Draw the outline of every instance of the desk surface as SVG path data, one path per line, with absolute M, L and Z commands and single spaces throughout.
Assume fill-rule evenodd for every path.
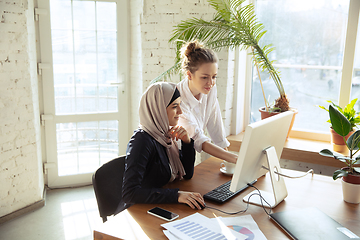
M 302 178 L 292 179 L 285 178 L 285 182 L 288 190 L 288 197 L 276 207 L 272 211 L 277 212 L 308 207 L 316 207 L 359 236 L 360 236 L 360 208 L 359 204 L 350 204 L 343 201 L 341 184 L 340 180 L 334 181 L 331 177 L 314 174 L 313 178 L 310 174 Z M 193 210 L 185 204 L 136 204 L 128 209 L 113 217 L 97 229 L 94 230 L 94 239 L 144 239 L 145 234 L 151 239 L 167 239 L 163 233 L 160 224 L 166 223 L 166 221 L 145 213 L 151 208 L 157 206 L 179 214 L 179 219 L 198 212 L 210 218 L 214 217 L 213 212 L 218 216 L 230 216 L 214 210 L 207 208 L 203 210 Z M 169 184 L 164 187 L 173 188 L 180 188 L 180 190 L 198 192 L 204 194 L 232 178 L 219 172 L 219 167 L 221 160 L 212 157 L 195 167 L 194 177 L 190 180 L 179 181 Z M 246 213 L 251 215 L 258 225 L 260 229 L 269 240 L 274 239 L 289 239 L 285 232 L 274 223 L 267 215 L 262 208 L 254 205 L 250 205 Z M 215 207 L 225 211 L 232 212 L 245 209 L 247 204 L 242 201 L 243 196 L 254 190 L 250 188 L 223 204 L 219 204 L 211 201 L 206 201 L 207 206 Z M 261 190 L 271 191 L 271 183 L 268 174 L 264 177 L 259 178 L 255 186 Z M 290 174 L 296 176 L 302 173 L 288 170 L 283 170 L 284 173 Z M 239 216 L 242 214 L 238 214 L 233 216 Z

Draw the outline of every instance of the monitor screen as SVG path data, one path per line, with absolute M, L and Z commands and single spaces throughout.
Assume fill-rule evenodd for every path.
M 276 169 L 274 171 L 281 172 L 279 162 L 293 116 L 295 112 L 287 111 L 251 124 L 246 127 L 244 135 L 231 183 L 230 190 L 234 192 L 252 182 L 256 179 L 266 174 L 267 170 L 263 169 L 262 166 L 269 168 L 268 161 L 269 163 L 269 156 L 272 162 L 271 167 Z M 284 187 L 278 186 L 280 190 L 285 187 L 285 192 L 286 190 L 285 184 Z M 273 172 L 275 169 L 269 169 Z M 278 179 L 281 176 L 277 176 Z

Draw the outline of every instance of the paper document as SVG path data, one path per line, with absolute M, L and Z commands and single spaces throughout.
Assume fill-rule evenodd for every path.
M 181 240 L 181 239 L 172 234 L 169 230 L 163 230 L 164 235 L 170 240 Z
M 262 233 L 257 224 L 253 219 L 251 215 L 242 215 L 244 216 L 234 217 L 219 217 L 216 219 L 212 218 L 211 221 L 221 221 L 228 227 L 247 236 L 246 240 L 266 240 L 266 236 Z
M 214 221 L 210 219 L 199 213 L 196 213 L 182 219 L 160 225 L 168 230 L 171 234 L 175 236 L 179 239 L 195 239 L 208 240 L 212 239 L 221 240 L 243 240 L 247 239 L 247 236 L 241 233 L 227 227 L 223 222 L 219 221 Z M 169 239 L 170 234 L 168 232 L 167 235 Z

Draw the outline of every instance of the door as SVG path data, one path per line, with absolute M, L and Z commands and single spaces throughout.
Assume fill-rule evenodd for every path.
M 82 185 L 91 183 L 91 177 L 94 171 L 104 163 L 120 155 L 125 154 L 126 145 L 129 138 L 128 123 L 128 97 L 126 85 L 128 73 L 128 67 L 127 0 L 107 1 L 45 0 L 39 0 L 35 13 L 39 23 L 39 28 L 41 60 L 38 64 L 38 73 L 42 82 L 44 113 L 40 117 L 45 130 L 46 160 L 44 166 L 49 187 L 57 187 Z

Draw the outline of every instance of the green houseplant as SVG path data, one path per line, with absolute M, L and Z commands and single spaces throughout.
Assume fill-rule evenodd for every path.
M 348 138 L 360 122 L 360 113 L 355 111 L 354 107 L 358 99 L 356 98 L 355 98 L 348 104 L 343 108 L 337 105 L 333 102 L 329 100 L 327 102 L 329 103 L 341 113 L 343 114 L 350 123 L 351 127 L 351 129 L 349 133 L 345 138 L 346 139 Z M 343 139 L 340 135 L 336 133 L 332 127 L 330 127 L 332 136 L 331 134 L 332 143 L 334 144 L 341 145 L 345 145 L 345 141 Z M 323 106 L 319 106 L 320 108 L 325 110 L 329 113 L 329 109 L 328 109 Z M 327 122 L 331 123 L 330 118 Z M 335 148 L 333 149 L 336 149 L 336 145 Z
M 351 125 L 351 129 L 354 129 L 360 122 L 360 113 L 355 111 L 354 107 L 358 99 L 356 98 L 346 105 L 344 109 L 337 105 L 333 102 L 329 100 L 327 102 L 329 103 L 339 111 L 347 118 Z M 329 113 L 329 109 L 328 109 L 323 106 L 319 106 L 320 108 L 325 110 Z M 330 118 L 327 122 L 331 123 Z
M 360 163 L 360 156 L 356 155 L 360 149 L 360 130 L 358 130 L 354 133 L 345 141 L 345 137 L 349 134 L 352 129 L 351 123 L 343 113 L 338 110 L 336 106 L 329 105 L 329 113 L 331 125 L 335 132 L 342 136 L 344 140 L 349 151 L 349 156 L 345 156 L 339 153 L 332 151 L 328 149 L 324 149 L 320 151 L 320 155 L 334 158 L 344 163 L 345 167 L 341 169 L 336 170 L 333 174 L 333 179 L 335 180 L 342 177 L 342 183 L 344 200 L 351 203 L 360 203 L 360 167 L 357 167 L 356 164 Z
M 289 101 L 286 95 L 278 70 L 274 68 L 273 63 L 268 57 L 270 52 L 275 48 L 271 45 L 260 46 L 259 41 L 266 32 L 263 25 L 256 18 L 253 4 L 241 6 L 246 0 L 208 0 L 209 4 L 214 8 L 216 12 L 212 20 L 208 21 L 197 18 L 193 18 L 183 21 L 174 28 L 170 41 L 176 43 L 176 55 L 175 64 L 169 69 L 157 77 L 152 82 L 159 81 L 165 79 L 173 74 L 180 72 L 180 55 L 179 51 L 184 42 L 192 41 L 196 39 L 204 43 L 206 46 L 215 50 L 220 50 L 225 48 L 251 49 L 252 56 L 257 70 L 261 85 L 262 86 L 259 69 L 268 73 L 274 82 L 279 92 L 280 96 L 276 99 L 273 107 L 270 107 L 265 97 L 264 91 L 262 88 L 265 104 L 266 111 L 271 111 L 271 109 L 280 109 L 281 112 L 289 110 Z

